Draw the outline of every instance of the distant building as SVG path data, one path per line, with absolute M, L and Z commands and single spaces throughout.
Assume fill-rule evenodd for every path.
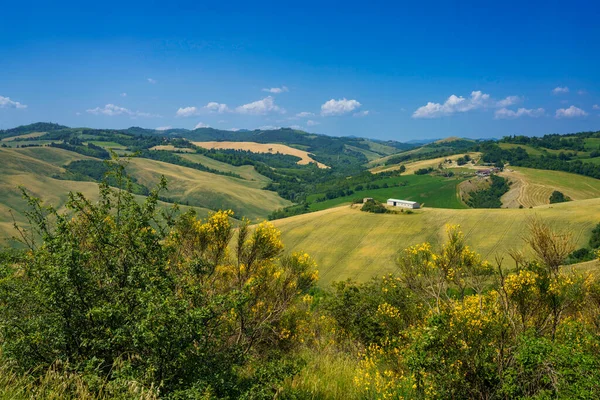
M 418 209 L 420 208 L 420 204 L 416 202 L 412 201 L 393 199 L 388 199 L 387 201 L 387 205 L 398 207 L 413 209 Z
M 492 168 L 488 169 L 483 169 L 477 170 L 476 175 L 479 177 L 489 177 L 491 174 L 496 173 L 500 171 L 499 168 Z

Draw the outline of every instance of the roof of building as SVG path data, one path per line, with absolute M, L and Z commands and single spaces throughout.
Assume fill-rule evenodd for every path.
M 405 200 L 393 199 L 391 198 L 387 200 L 388 202 L 392 201 L 393 202 L 399 202 L 409 204 L 417 204 L 417 202 L 413 201 Z

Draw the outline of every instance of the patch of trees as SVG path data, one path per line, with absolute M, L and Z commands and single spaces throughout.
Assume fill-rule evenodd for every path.
M 510 188 L 508 181 L 506 179 L 496 175 L 490 175 L 490 183 L 489 187 L 470 192 L 468 200 L 466 202 L 471 208 L 499 208 L 503 205 L 500 199 Z
M 553 191 L 549 199 L 550 204 L 566 202 L 571 201 L 571 199 L 567 196 L 565 196 L 562 192 L 558 191 Z
M 373 200 L 369 200 L 362 204 L 361 211 L 379 214 L 383 213 L 387 213 L 391 210 L 389 210 L 381 203 L 377 201 Z
M 417 175 L 425 175 L 430 173 L 434 171 L 434 168 L 430 167 L 428 168 L 421 168 L 415 171 L 414 174 Z
M 569 256 L 566 263 L 571 264 L 589 261 L 593 260 L 597 257 L 597 253 L 600 249 L 600 223 L 593 228 L 587 247 L 583 247 L 572 252 Z
M 459 157 L 457 160 L 457 165 L 461 166 L 466 164 L 471 161 L 471 159 L 470 155 L 467 154 L 462 157 Z
M 58 143 L 52 142 L 49 146 L 66 150 L 78 153 L 86 156 L 98 158 L 106 160 L 110 159 L 111 156 L 110 153 L 103 148 L 92 143 L 83 144 L 73 140 L 76 144 L 67 143 L 67 142 L 62 143 Z

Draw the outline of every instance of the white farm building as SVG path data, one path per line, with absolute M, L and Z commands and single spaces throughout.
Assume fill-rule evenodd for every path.
M 420 204 L 416 202 L 412 201 L 393 199 L 388 199 L 387 201 L 387 205 L 398 207 L 413 209 L 418 209 L 420 208 Z

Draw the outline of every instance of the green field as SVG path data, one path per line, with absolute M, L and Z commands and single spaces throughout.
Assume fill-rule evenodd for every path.
M 123 150 L 127 148 L 127 147 L 118 143 L 110 141 L 91 141 L 89 142 L 93 144 L 102 147 L 106 149 L 116 149 Z
M 586 150 L 591 151 L 596 150 L 600 150 L 600 138 L 586 138 L 585 140 L 584 138 L 585 146 Z
M 310 209 L 313 211 L 321 210 L 352 202 L 354 199 L 367 197 L 371 197 L 380 202 L 384 202 L 389 198 L 395 198 L 415 201 L 420 203 L 427 207 L 459 209 L 468 207 L 459 199 L 457 186 L 463 180 L 459 178 L 446 178 L 438 176 L 422 175 L 407 175 L 405 176 L 395 177 L 382 180 L 375 182 L 380 185 L 384 182 L 391 186 L 401 182 L 406 183 L 406 186 L 382 188 L 378 189 L 368 189 L 357 191 L 352 195 L 310 204 Z M 313 195 L 308 198 L 313 201 L 319 195 Z
M 600 222 L 600 199 L 587 200 L 544 206 L 531 209 L 472 209 L 460 210 L 438 209 L 424 209 L 411 214 L 373 214 L 359 211 L 358 206 L 344 206 L 274 221 L 275 225 L 281 230 L 284 243 L 288 251 L 306 251 L 318 262 L 322 285 L 349 278 L 365 281 L 373 276 L 395 271 L 394 259 L 399 251 L 409 246 L 427 241 L 437 246 L 443 241 L 446 223 L 459 224 L 465 234 L 467 243 L 488 260 L 493 261 L 496 255 L 504 257 L 506 267 L 513 267 L 506 252 L 510 249 L 524 249 L 523 234 L 525 236 L 528 217 L 537 216 L 555 227 L 573 232 L 577 244 L 581 246 L 586 243 L 593 227 Z

